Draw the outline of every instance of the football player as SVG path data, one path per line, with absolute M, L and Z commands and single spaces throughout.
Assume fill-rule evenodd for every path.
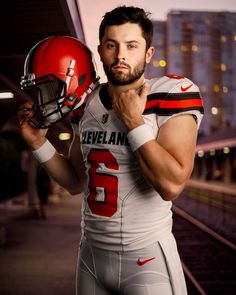
M 154 52 L 152 45 L 153 26 L 148 14 L 142 8 L 121 6 L 105 14 L 100 26 L 98 51 L 108 80 L 105 84 L 97 85 L 93 67 L 87 65 L 84 71 L 89 80 L 82 92 L 88 89 L 90 94 L 76 93 L 75 88 L 69 95 L 67 90 L 73 80 L 73 69 L 82 61 L 70 54 L 70 47 L 64 46 L 73 62 L 67 62 L 68 70 L 62 72 L 70 73 L 69 78 L 61 77 L 60 80 L 68 80 L 60 90 L 54 85 L 57 90 L 52 92 L 62 93 L 64 88 L 65 95 L 55 99 L 49 112 L 45 105 L 39 107 L 39 103 L 34 107 L 26 103 L 19 112 L 22 135 L 30 146 L 34 155 L 57 182 L 68 190 L 72 195 L 83 192 L 82 221 L 82 234 L 77 273 L 77 295 L 108 295 L 114 294 L 137 295 L 154 295 L 187 294 L 185 282 L 177 247 L 172 232 L 172 222 L 171 201 L 179 196 L 191 174 L 194 160 L 197 131 L 202 118 L 203 106 L 199 88 L 187 78 L 173 75 L 147 80 L 144 76 L 145 65 L 150 62 Z M 36 127 L 45 128 L 71 111 L 71 119 L 74 133 L 74 137 L 68 157 L 61 156 L 46 138 L 44 132 Z M 51 59 L 41 59 L 48 72 L 37 75 L 37 54 L 40 49 L 47 55 L 47 50 L 53 50 L 53 46 L 42 47 L 42 43 L 35 48 L 28 59 L 32 64 L 21 85 L 35 87 L 41 76 L 49 75 L 51 80 L 58 79 L 58 73 L 50 65 L 53 59 L 54 67 L 60 59 L 61 50 Z M 34 79 L 30 83 L 26 83 L 29 74 L 34 74 Z M 41 87 L 40 99 L 44 96 L 47 87 Z M 52 109 L 54 115 L 48 115 Z M 81 95 L 85 98 L 81 103 Z

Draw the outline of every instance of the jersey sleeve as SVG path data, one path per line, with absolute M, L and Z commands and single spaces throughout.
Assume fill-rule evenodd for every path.
M 174 76 L 166 76 L 159 80 L 158 80 L 152 84 L 151 91 L 147 98 L 146 108 L 144 114 L 156 113 L 159 127 L 165 123 L 169 119 L 180 115 L 189 114 L 193 115 L 196 120 L 199 129 L 199 127 L 203 116 L 204 110 L 203 105 L 203 101 L 198 86 L 188 79 L 189 78 Z

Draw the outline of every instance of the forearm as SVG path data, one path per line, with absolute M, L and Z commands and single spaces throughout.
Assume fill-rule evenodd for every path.
M 73 144 L 71 144 L 71 148 L 72 152 L 69 157 L 65 157 L 57 153 L 56 149 L 53 146 L 46 138 L 47 129 L 38 129 L 30 124 L 30 119 L 33 115 L 32 110 L 32 103 L 28 102 L 29 103 L 24 104 L 24 108 L 21 108 L 19 112 L 20 127 L 21 133 L 24 139 L 37 160 L 46 170 L 52 179 L 56 181 L 60 185 L 66 189 L 72 194 L 77 194 L 83 191 L 86 183 L 85 167 L 83 161 L 83 157 L 80 148 L 80 144 L 79 137 L 74 136 Z
M 79 176 L 76 172 L 69 159 L 57 153 L 55 153 L 55 154 L 51 159 L 46 162 L 42 163 L 41 164 L 52 178 L 55 181 L 61 186 L 65 188 L 72 195 L 80 193 L 84 190 L 86 180 L 84 175 L 81 170 L 81 172 Z
M 84 188 L 85 184 L 85 178 L 84 167 L 80 150 L 76 148 L 74 153 L 74 157 L 70 158 L 64 156 L 57 153 L 57 152 L 53 145 L 47 140 L 43 144 L 36 149 L 32 149 L 32 153 L 39 162 L 46 170 L 51 177 L 59 184 L 66 189 L 72 194 L 76 194 L 81 192 Z M 76 163 L 77 166 L 74 166 L 73 163 Z
M 167 200 L 171 200 L 175 198 L 180 194 L 184 187 L 191 173 L 192 169 L 192 165 L 186 166 L 182 164 L 162 147 L 156 140 L 151 140 L 140 147 L 135 153 L 138 162 L 143 176 L 154 188 L 155 190 L 159 192 L 163 199 Z
M 138 148 L 133 148 L 142 173 L 148 182 L 159 192 L 163 199 L 168 200 L 174 199 L 180 194 L 191 174 L 193 168 L 197 133 L 197 127 L 195 122 L 190 115 L 182 116 L 184 115 L 173 118 L 168 121 L 160 128 L 157 139 L 150 139 L 150 135 L 151 133 L 148 126 L 146 131 L 142 131 L 142 126 L 137 128 L 141 130 L 140 134 L 135 133 L 136 137 L 133 143 L 137 144 Z

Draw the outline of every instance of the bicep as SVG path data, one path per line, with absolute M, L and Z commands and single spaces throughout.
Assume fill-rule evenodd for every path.
M 180 115 L 170 119 L 165 123 L 164 123 L 160 129 L 157 140 L 160 145 L 170 154 L 174 157 L 179 164 L 188 172 L 192 171 L 193 162 L 195 154 L 195 150 L 197 135 L 197 125 L 192 115 Z

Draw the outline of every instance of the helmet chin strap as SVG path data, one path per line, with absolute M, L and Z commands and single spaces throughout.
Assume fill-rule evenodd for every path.
M 74 71 L 74 70 L 76 62 L 73 58 L 70 62 L 70 66 L 68 67 L 68 71 L 66 77 L 66 84 L 68 88 L 71 80 L 72 75 L 73 77 Z
M 84 102 L 88 94 L 90 94 L 93 90 L 98 84 L 98 80 L 99 82 L 100 77 L 97 77 L 95 81 L 89 85 L 89 86 L 87 89 L 80 98 L 79 103 L 78 101 L 72 109 L 80 107 Z M 66 85 L 66 89 L 68 89 L 72 78 L 74 74 L 76 62 L 73 58 L 71 61 L 70 59 L 70 64 L 68 68 L 68 70 L 66 76 L 66 82 L 65 80 Z M 72 103 L 75 102 L 75 95 L 73 94 L 69 94 L 67 98 L 70 100 L 70 95 L 71 97 Z M 66 98 L 62 98 L 58 101 L 61 103 Z
M 71 61 L 70 59 L 70 64 L 67 71 L 65 83 L 66 83 L 66 89 L 69 89 L 70 83 L 75 71 L 75 66 L 76 62 L 73 58 Z M 70 95 L 66 96 L 69 101 L 71 102 L 71 107 L 72 105 L 74 109 L 73 103 L 74 105 L 75 103 L 75 99 L 77 100 L 75 95 L 73 94 L 68 94 Z M 61 97 L 63 97 L 57 101 L 60 103 L 63 103 L 65 99 L 61 93 Z M 64 110 L 67 110 L 67 106 L 66 106 L 61 107 L 66 109 Z M 63 94 L 63 89 L 62 92 Z
M 99 83 L 99 81 L 100 77 L 97 77 L 95 81 L 91 83 L 87 89 L 80 98 L 80 100 L 76 105 L 74 109 L 76 109 L 80 107 L 84 102 L 87 96 L 96 88 Z

